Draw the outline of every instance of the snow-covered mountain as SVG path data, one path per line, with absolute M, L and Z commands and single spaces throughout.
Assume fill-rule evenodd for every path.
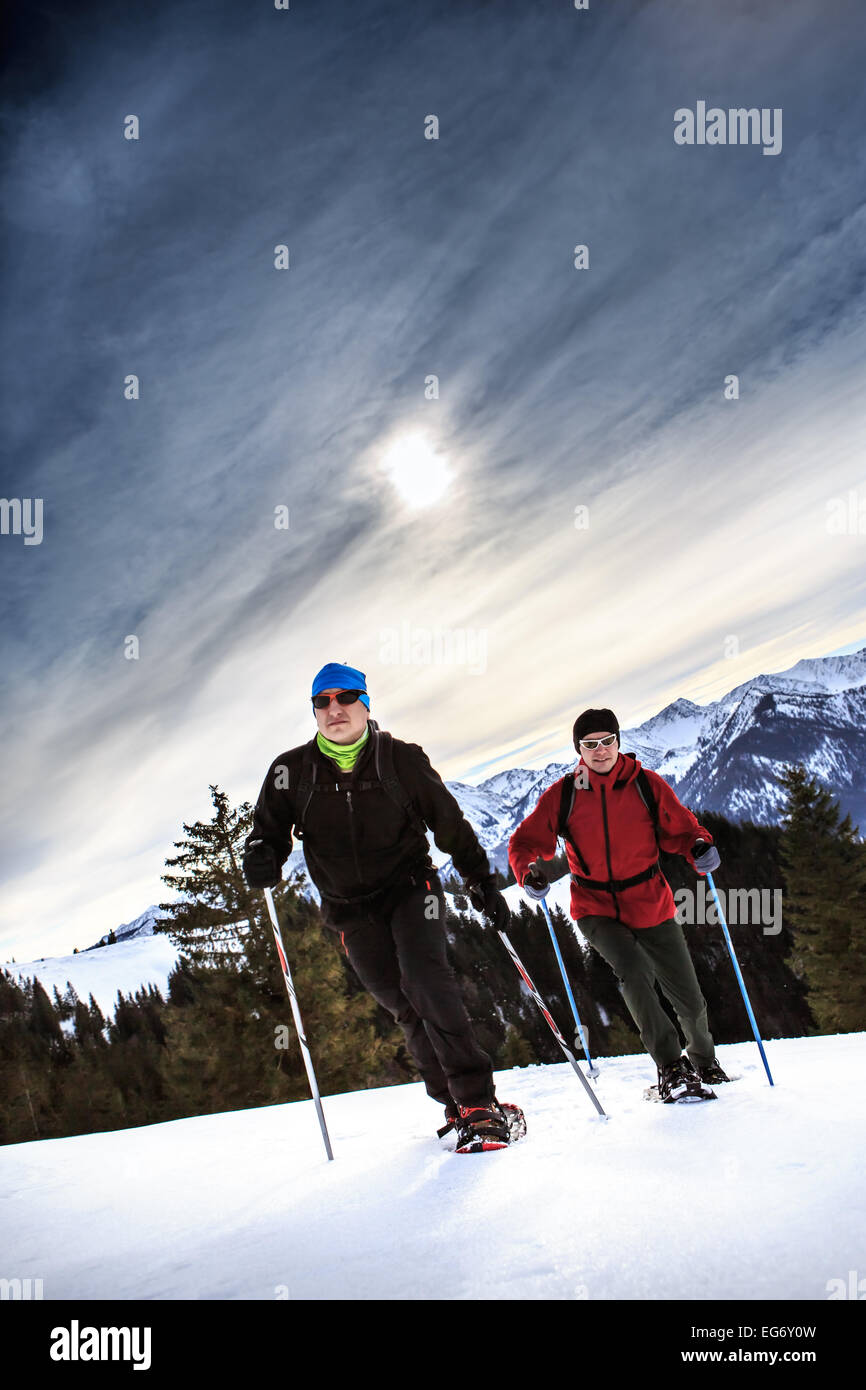
M 839 800 L 841 808 L 866 832 L 866 650 L 846 655 L 800 661 L 788 671 L 756 676 L 705 707 L 680 699 L 636 728 L 622 731 L 622 745 L 667 779 L 682 801 L 696 809 L 715 811 L 731 819 L 776 824 L 785 798 L 777 776 L 785 763 L 799 762 Z
M 141 914 L 129 923 L 124 924 L 113 930 L 114 941 L 117 943 L 139 937 L 154 934 L 155 924 L 166 915 L 157 905 L 151 905 Z M 111 933 L 84 950 L 91 951 L 102 948 L 110 943 Z
M 572 763 L 550 763 L 543 769 L 511 769 L 497 774 L 476 786 L 450 781 L 446 784 L 455 796 L 473 827 L 492 865 L 506 871 L 508 841 L 513 831 L 534 808 L 543 791 L 570 770 Z M 430 842 L 434 864 L 447 876 L 452 870 L 451 860 Z

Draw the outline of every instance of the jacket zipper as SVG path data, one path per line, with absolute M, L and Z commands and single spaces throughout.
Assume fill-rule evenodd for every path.
M 353 854 L 359 884 L 366 885 L 362 875 L 358 858 L 356 838 L 354 828 L 354 822 L 351 790 L 347 789 L 346 793 L 348 806 L 349 816 L 350 839 L 352 844 Z
M 610 841 L 606 805 L 606 789 L 603 784 L 601 788 L 603 820 L 608 877 L 609 881 L 613 882 L 613 877 L 610 850 Z M 615 911 L 618 915 L 618 907 L 616 894 L 613 889 L 608 889 L 612 897 Z
M 583 875 L 588 878 L 590 875 L 589 867 L 582 854 L 576 840 L 569 827 L 569 823 L 574 812 L 575 808 L 573 795 L 571 806 L 564 825 L 563 837 L 567 844 L 571 846 Z

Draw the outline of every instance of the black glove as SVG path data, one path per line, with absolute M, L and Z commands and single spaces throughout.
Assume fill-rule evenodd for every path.
M 692 850 L 696 870 L 702 874 L 713 871 L 720 866 L 720 857 L 718 851 L 714 845 L 707 845 L 704 841 L 698 840 Z
M 550 891 L 550 883 L 536 866 L 531 866 L 525 877 L 522 887 L 529 897 L 537 901 L 543 900 Z
M 281 882 L 281 866 L 277 861 L 276 852 L 270 844 L 262 840 L 253 840 L 248 843 L 243 856 L 243 872 L 249 889 L 273 888 Z
M 498 930 L 506 930 L 510 923 L 510 913 L 507 902 L 497 888 L 495 876 L 490 874 L 475 879 L 467 880 L 465 885 L 471 904 L 475 910 L 484 914 Z

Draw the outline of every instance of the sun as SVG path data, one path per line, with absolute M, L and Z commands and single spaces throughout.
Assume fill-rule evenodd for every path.
M 413 508 L 421 508 L 437 502 L 447 490 L 453 478 L 453 473 L 442 456 L 437 453 L 430 441 L 422 432 L 401 436 L 387 451 L 382 460 L 382 465 L 394 486 L 408 505 Z

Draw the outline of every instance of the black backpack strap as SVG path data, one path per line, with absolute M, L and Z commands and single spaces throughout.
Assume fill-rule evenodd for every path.
M 569 831 L 569 820 L 574 808 L 574 778 L 572 773 L 566 773 L 559 785 L 559 819 L 556 824 L 556 834 L 566 840 L 572 840 Z
M 557 832 L 558 836 L 571 845 L 578 860 L 585 873 L 589 872 L 588 867 L 570 830 L 568 824 L 573 809 L 576 792 L 576 788 L 573 774 L 569 773 L 561 779 L 560 799 Z
M 310 745 L 302 765 L 301 774 L 296 796 L 296 818 L 293 833 L 298 840 L 302 840 L 304 833 L 304 819 L 316 787 L 317 764 Z
M 557 832 L 561 838 L 569 838 L 567 826 L 573 807 L 575 795 L 575 788 L 573 775 L 569 774 L 561 779 L 560 788 L 560 799 Z
M 635 780 L 637 790 L 649 813 L 651 818 L 656 839 L 658 841 L 659 814 L 655 794 L 645 770 L 641 768 Z
M 377 727 L 373 735 L 375 739 L 374 755 L 376 776 L 384 791 L 405 813 L 414 831 L 427 843 L 427 828 L 417 811 L 410 797 L 396 775 L 393 757 L 393 736 L 387 731 L 381 730 Z

